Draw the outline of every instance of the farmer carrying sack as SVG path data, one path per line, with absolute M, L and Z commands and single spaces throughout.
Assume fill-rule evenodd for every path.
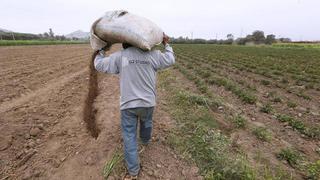
M 105 13 L 105 15 L 94 22 L 91 28 L 90 37 L 90 41 L 91 45 L 94 50 L 98 50 L 106 46 L 110 46 L 115 43 L 128 43 L 136 47 L 140 48 L 144 50 L 149 50 L 156 45 L 161 43 L 163 38 L 163 31 L 155 24 L 149 20 L 145 18 L 134 15 L 128 12 L 123 10 L 117 11 L 110 11 Z

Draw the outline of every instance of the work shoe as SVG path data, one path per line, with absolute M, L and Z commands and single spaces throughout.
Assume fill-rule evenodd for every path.
M 122 179 L 125 180 L 137 180 L 138 178 L 138 176 L 137 175 L 133 176 L 129 174 L 126 174 L 124 178 Z

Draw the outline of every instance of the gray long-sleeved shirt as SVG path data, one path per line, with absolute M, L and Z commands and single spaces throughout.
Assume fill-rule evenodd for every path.
M 130 108 L 143 107 L 151 107 L 155 106 L 156 102 L 156 74 L 157 70 L 164 69 L 174 64 L 175 60 L 173 50 L 167 43 L 163 54 L 160 50 L 144 51 L 138 48 L 132 47 L 116 52 L 106 57 L 103 53 L 99 53 L 94 60 L 94 64 L 97 71 L 107 73 L 116 74 L 120 74 L 120 91 L 121 95 L 120 100 L 120 109 L 122 110 Z

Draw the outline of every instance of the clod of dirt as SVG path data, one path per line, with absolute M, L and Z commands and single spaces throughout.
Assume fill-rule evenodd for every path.
M 30 134 L 31 136 L 35 136 L 39 135 L 39 134 L 41 130 L 37 127 L 33 127 L 32 129 L 31 127 Z
M 190 171 L 192 175 L 193 174 L 198 174 L 199 168 L 197 167 L 191 167 Z
M 96 160 L 95 158 L 91 156 L 87 156 L 85 160 L 85 163 L 90 166 L 94 164 L 95 164 Z
M 149 176 L 153 176 L 153 174 L 154 174 L 152 170 L 148 170 L 147 173 Z
M 59 159 L 54 158 L 50 158 L 48 162 L 54 167 L 57 168 L 59 167 L 61 163 Z
M 37 153 L 37 151 L 36 150 L 32 150 L 27 154 L 26 155 L 17 165 L 17 167 L 19 167 L 26 163 L 33 155 Z
M 6 150 L 7 148 L 11 146 L 12 142 L 12 136 L 0 136 L 0 151 Z
M 34 141 L 30 141 L 27 143 L 27 147 L 32 148 L 34 148 L 36 145 Z
M 110 176 L 109 175 L 108 180 L 116 180 L 116 178 L 112 176 Z
M 22 180 L 27 180 L 32 178 L 32 173 L 30 171 L 26 171 L 22 178 Z

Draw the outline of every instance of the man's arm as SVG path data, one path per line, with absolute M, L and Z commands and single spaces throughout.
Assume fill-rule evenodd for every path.
M 172 47 L 168 44 L 169 40 L 169 38 L 168 36 L 164 34 L 163 41 L 164 42 L 162 42 L 165 47 L 165 49 L 163 53 L 157 50 L 156 57 L 154 57 L 155 60 L 154 67 L 156 70 L 168 68 L 169 67 L 175 63 L 175 59 L 174 54 Z
M 118 74 L 119 72 L 118 63 L 120 62 L 116 62 L 120 60 L 121 52 L 117 52 L 112 54 L 108 56 L 105 56 L 105 54 L 104 50 L 98 50 L 100 51 L 96 53 L 96 56 L 94 60 L 94 64 L 95 68 L 97 71 L 105 73 Z

